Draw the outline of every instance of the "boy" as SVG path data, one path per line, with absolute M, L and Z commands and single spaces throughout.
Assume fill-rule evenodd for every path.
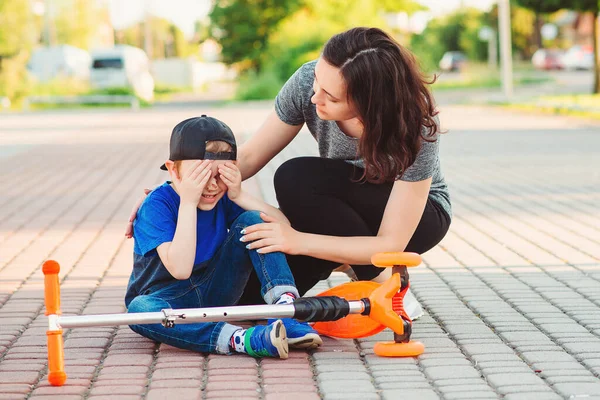
M 261 295 L 268 304 L 290 303 L 299 296 L 284 253 L 259 254 L 256 250 L 249 250 L 240 240 L 246 227 L 263 222 L 259 212 L 267 214 L 284 223 L 289 223 L 285 216 L 277 209 L 247 194 L 241 187 L 241 174 L 236 165 L 237 148 L 234 135 L 226 124 L 216 119 L 204 115 L 182 121 L 173 130 L 170 142 L 170 157 L 161 168 L 169 172 L 171 179 L 150 193 L 138 211 L 134 226 L 134 264 L 125 299 L 128 312 L 155 312 L 164 309 L 196 308 L 235 305 L 238 301 L 253 269 L 261 281 Z M 234 352 L 246 353 L 254 357 L 269 356 L 284 359 L 288 357 L 288 347 L 313 348 L 323 343 L 320 337 L 308 324 L 285 318 L 246 329 L 223 322 L 176 325 L 172 328 L 166 328 L 159 324 L 131 325 L 131 329 L 148 338 L 177 347 L 194 351 L 227 354 Z

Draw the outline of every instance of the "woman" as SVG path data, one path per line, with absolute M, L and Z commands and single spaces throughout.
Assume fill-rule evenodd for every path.
M 430 84 L 420 72 L 413 56 L 382 30 L 374 28 L 355 28 L 334 36 L 326 43 L 321 57 L 300 67 L 279 92 L 275 102 L 275 109 L 256 133 L 238 151 L 239 166 L 244 180 L 254 175 L 291 142 L 305 124 L 317 141 L 320 157 L 304 157 L 292 159 L 282 164 L 275 174 L 274 183 L 279 206 L 292 225 L 278 224 L 271 216 L 263 216 L 264 223 L 247 228 L 243 238 L 249 246 L 262 252 L 283 251 L 286 255 L 301 295 L 342 264 L 349 264 L 359 280 L 385 280 L 391 272 L 371 265 L 370 258 L 375 252 L 406 251 L 422 253 L 434 247 L 446 234 L 452 217 L 448 191 L 440 169 L 439 154 L 439 129 L 434 102 L 426 85 Z M 241 303 L 258 305 L 261 301 L 249 294 L 258 293 L 259 281 L 252 277 Z

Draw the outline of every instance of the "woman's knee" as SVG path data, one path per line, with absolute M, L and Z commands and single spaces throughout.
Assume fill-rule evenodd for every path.
M 315 157 L 301 157 L 291 159 L 283 163 L 276 171 L 274 177 L 274 188 L 280 205 L 285 204 L 298 198 L 298 196 L 305 196 L 313 191 L 312 189 L 319 178 L 322 174 L 322 159 Z
M 315 169 L 321 161 L 321 159 L 317 157 L 298 157 L 286 161 L 279 166 L 274 175 L 274 185 L 276 190 L 284 188 L 285 189 L 293 189 L 312 178 L 314 179 L 316 173 Z

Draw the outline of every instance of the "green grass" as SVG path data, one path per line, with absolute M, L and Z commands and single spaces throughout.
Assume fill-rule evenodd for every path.
M 132 88 L 119 87 L 103 89 L 92 89 L 88 83 L 79 80 L 62 78 L 43 83 L 29 81 L 24 96 L 73 96 L 103 94 L 104 95 L 134 95 Z M 129 103 L 117 104 L 104 104 L 106 103 L 94 104 L 35 104 L 31 105 L 31 109 L 37 110 L 54 109 L 69 109 L 86 108 L 107 107 L 111 108 L 129 106 Z M 168 100 L 171 96 L 177 93 L 188 93 L 193 91 L 192 88 L 161 85 L 160 84 L 155 86 L 155 100 L 162 101 Z M 21 109 L 23 98 L 21 97 L 14 101 L 11 108 L 16 109 Z M 141 107 L 147 107 L 152 104 L 138 98 Z
M 503 103 L 499 105 L 509 108 L 527 111 L 535 111 L 548 114 L 574 116 L 590 118 L 596 119 L 600 119 L 600 94 L 591 94 L 583 95 L 580 94 L 576 95 L 552 96 L 542 96 L 533 101 L 524 103 Z
M 431 86 L 432 90 L 453 90 L 466 89 L 489 88 L 497 88 L 501 87 L 501 79 L 499 70 L 491 70 L 484 64 L 477 63 L 475 64 L 469 64 L 467 68 L 461 72 L 459 78 L 447 81 L 442 79 Z M 544 83 L 553 81 L 550 77 L 541 75 L 531 67 L 525 64 L 517 64 L 514 68 L 515 75 L 514 80 L 514 85 L 526 85 Z

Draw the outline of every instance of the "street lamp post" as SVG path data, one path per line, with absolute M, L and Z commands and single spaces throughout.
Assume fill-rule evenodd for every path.
M 509 0 L 498 0 L 499 23 L 500 49 L 501 72 L 502 76 L 502 86 L 504 94 L 508 98 L 512 97 L 513 93 L 513 82 L 512 59 L 511 33 L 510 10 L 510 5 Z

